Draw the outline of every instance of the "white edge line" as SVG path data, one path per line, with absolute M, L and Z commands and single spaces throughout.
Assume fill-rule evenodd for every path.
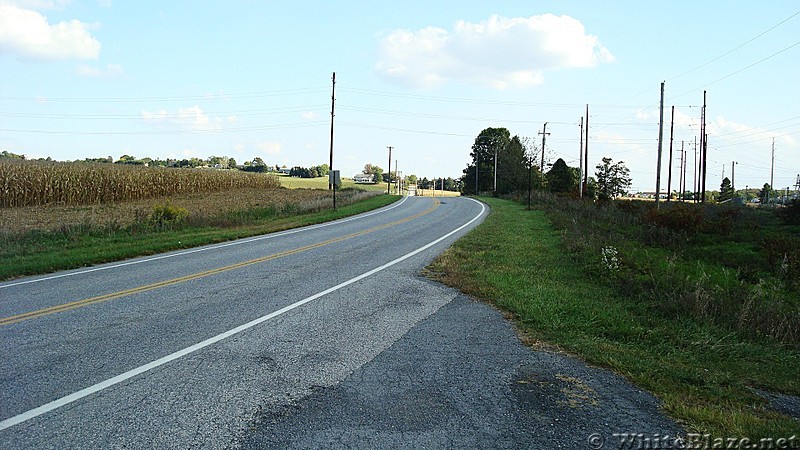
M 109 265 L 103 266 L 55 275 L 4 284 L 0 284 L 0 289 L 56 279 L 99 271 L 117 268 L 149 262 L 206 251 L 219 249 L 225 247 L 249 243 L 258 241 L 316 229 L 336 224 L 339 224 L 381 213 L 386 212 L 399 206 L 405 202 L 408 197 L 404 196 L 402 200 L 386 207 L 381 208 L 377 210 L 337 220 L 260 236 L 252 238 L 239 239 L 226 243 L 210 246 L 206 246 L 189 250 L 166 254 L 158 256 Z
M 477 203 L 482 207 L 480 213 L 468 222 L 439 238 L 419 248 L 385 264 L 304 299 L 205 340 L 146 364 L 63 397 L 0 422 L 0 431 L 54 410 L 115 385 L 172 361 L 195 352 L 292 310 L 312 301 L 373 275 L 416 255 L 439 243 L 472 224 L 482 216 L 486 209 L 482 202 L 472 199 L 466 198 Z

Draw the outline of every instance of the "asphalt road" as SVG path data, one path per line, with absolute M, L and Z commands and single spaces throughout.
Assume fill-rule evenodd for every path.
M 409 198 L 386 208 L 346 220 L 224 244 L 0 284 L 0 448 L 111 448 L 334 447 L 369 448 L 472 447 L 585 448 L 591 432 L 613 440 L 612 432 L 674 433 L 678 428 L 660 412 L 656 401 L 620 378 L 559 354 L 532 351 L 521 345 L 506 321 L 495 310 L 417 275 L 436 254 L 479 223 L 487 212 L 481 204 L 466 198 Z

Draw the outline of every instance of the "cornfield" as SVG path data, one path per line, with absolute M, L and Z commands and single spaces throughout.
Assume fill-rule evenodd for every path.
M 0 207 L 36 206 L 49 204 L 76 205 L 104 204 L 184 194 L 210 193 L 245 188 L 267 189 L 280 187 L 280 181 L 276 176 L 268 174 L 206 169 L 182 169 L 109 164 L 44 162 L 36 161 L 0 160 Z

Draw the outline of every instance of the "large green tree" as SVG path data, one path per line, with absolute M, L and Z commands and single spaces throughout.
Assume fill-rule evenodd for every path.
M 567 193 L 577 189 L 577 174 L 575 169 L 568 166 L 562 158 L 558 158 L 551 169 L 546 175 L 550 192 L 558 193 Z
M 596 177 L 598 198 L 603 199 L 613 198 L 625 194 L 631 185 L 631 179 L 629 175 L 629 170 L 622 161 L 612 164 L 612 158 L 604 157 L 601 164 L 597 164 L 595 175 Z
M 514 136 L 502 150 L 498 154 L 497 179 L 497 194 L 500 195 L 527 190 L 527 178 L 528 174 L 526 152 L 523 144 L 518 136 Z
M 462 181 L 462 185 L 466 194 L 476 194 L 475 189 L 476 171 L 477 169 L 478 192 L 494 191 L 494 170 L 495 154 L 497 154 L 498 160 L 498 167 L 501 158 L 500 154 L 508 145 L 511 140 L 510 132 L 505 128 L 486 128 L 477 136 L 471 148 L 472 150 L 470 154 L 472 161 L 463 172 Z

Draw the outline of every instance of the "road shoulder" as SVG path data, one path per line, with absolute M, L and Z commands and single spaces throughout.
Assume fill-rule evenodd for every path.
M 264 410 L 253 430 L 242 443 L 245 448 L 289 447 L 296 448 L 339 446 L 351 448 L 371 448 L 476 447 L 585 448 L 590 435 L 597 433 L 609 443 L 618 440 L 614 433 L 642 433 L 646 436 L 674 436 L 681 428 L 661 411 L 658 400 L 612 372 L 589 366 L 576 358 L 561 353 L 532 349 L 523 345 L 509 322 L 495 308 L 459 293 L 452 301 L 418 324 L 390 347 L 335 386 L 315 389 L 311 395 L 291 405 Z

